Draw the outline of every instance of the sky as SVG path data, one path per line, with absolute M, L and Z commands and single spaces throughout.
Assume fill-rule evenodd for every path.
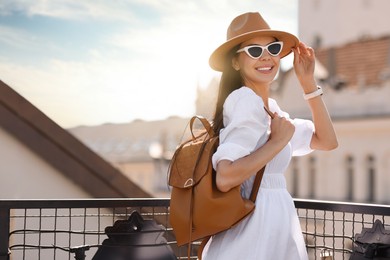
M 108 123 L 126 123 L 137 119 L 150 120 L 161 120 L 171 116 L 191 117 L 195 112 L 196 87 L 206 88 L 211 79 L 220 75 L 209 68 L 208 61 L 211 52 L 225 41 L 227 28 L 233 18 L 244 12 L 260 12 L 272 29 L 285 30 L 297 35 L 298 0 L 105 0 L 0 0 L 0 79 L 28 100 L 63 128 L 70 128 L 82 125 L 90 126 Z M 288 67 L 290 62 L 287 58 L 283 66 Z

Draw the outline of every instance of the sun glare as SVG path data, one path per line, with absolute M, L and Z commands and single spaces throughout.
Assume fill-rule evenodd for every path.
M 138 81 L 142 81 L 141 85 L 152 86 L 146 90 L 137 90 L 152 93 L 155 98 L 153 104 L 159 109 L 143 110 L 145 118 L 156 118 L 167 115 L 191 116 L 195 111 L 196 91 L 197 87 L 206 88 L 215 74 L 208 65 L 208 59 L 213 47 L 207 39 L 195 34 L 189 29 L 185 34 L 181 34 L 175 33 L 167 35 L 158 42 L 158 44 L 154 44 L 153 53 L 150 53 L 149 57 L 142 66 L 148 67 L 147 73 L 139 71 L 137 76 Z M 138 100 L 140 108 L 146 104 L 143 99 Z M 149 115 L 145 114 L 147 111 Z

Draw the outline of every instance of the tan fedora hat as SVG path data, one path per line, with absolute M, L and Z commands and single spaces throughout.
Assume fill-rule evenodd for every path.
M 292 50 L 292 48 L 298 46 L 299 42 L 297 37 L 289 33 L 283 31 L 271 30 L 269 26 L 259 13 L 254 12 L 252 13 L 245 13 L 233 19 L 227 31 L 227 40 L 211 54 L 209 61 L 211 68 L 217 71 L 223 71 L 226 57 L 228 53 L 236 46 L 252 38 L 259 36 L 269 36 L 277 38 L 279 41 L 283 41 L 283 49 L 280 54 L 281 58 L 287 56 Z

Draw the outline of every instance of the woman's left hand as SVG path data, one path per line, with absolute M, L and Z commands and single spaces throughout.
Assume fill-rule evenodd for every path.
M 300 42 L 298 46 L 295 48 L 293 48 L 294 56 L 294 63 L 293 61 L 295 72 L 296 74 L 298 79 L 303 87 L 307 86 L 311 86 L 313 83 L 315 87 L 315 83 L 314 75 L 315 61 L 315 57 L 314 50 L 310 47 L 306 46 L 303 42 Z

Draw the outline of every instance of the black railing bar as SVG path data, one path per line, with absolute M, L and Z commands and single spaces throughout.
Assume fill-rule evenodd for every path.
M 167 242 L 163 242 L 165 243 L 161 243 L 147 244 L 149 243 L 141 244 L 127 244 L 109 245 L 105 244 L 101 245 L 94 245 L 91 247 L 104 247 L 115 248 L 132 247 L 154 247 L 167 246 L 170 244 Z
M 344 221 L 340 219 L 341 220 L 328 220 L 328 222 L 332 222 L 333 224 L 338 223 L 344 223 L 344 225 L 348 224 L 352 224 L 351 228 L 354 230 L 356 225 L 361 225 L 365 226 L 368 225 L 372 225 L 375 223 L 371 221 L 356 222 L 358 221 L 348 220 L 344 220 Z M 383 224 L 383 228 L 387 228 L 390 227 L 390 224 L 382 223 Z M 306 223 L 310 222 L 305 220 L 309 220 L 303 217 L 298 217 L 301 219 L 306 221 Z M 313 220 L 312 218 L 311 220 Z M 354 233 L 353 231 L 352 233 Z
M 169 207 L 170 199 L 168 198 L 108 198 L 104 199 L 75 199 L 53 200 L 19 200 L 15 199 L 7 200 L 0 200 L 0 208 L 10 208 L 14 209 L 21 208 L 83 208 L 99 207 L 103 208 L 124 207 Z M 388 205 L 339 202 L 299 199 L 294 199 L 296 208 L 309 209 L 357 213 L 373 214 L 390 216 L 390 206 Z
M 20 215 L 14 214 L 16 215 L 11 215 L 11 218 L 26 218 L 26 216 L 29 218 L 55 218 L 53 217 L 60 218 L 70 218 L 68 217 L 77 218 L 91 217 L 89 218 L 98 217 L 114 217 L 112 216 L 121 217 L 129 217 L 130 215 L 131 214 L 127 214 L 115 213 L 116 214 L 109 213 L 105 213 L 101 214 L 97 213 L 96 214 L 88 213 L 87 215 L 79 214 L 72 214 L 70 215 L 66 214 L 48 215 L 50 214 L 40 215 L 34 214 Z M 169 213 L 163 212 L 159 213 L 153 212 L 155 213 L 146 213 L 142 212 L 141 215 L 146 217 L 155 216 L 165 216 L 169 215 Z
M 36 229 L 38 230 L 32 229 L 23 229 L 19 230 L 14 230 L 8 234 L 11 236 L 12 235 L 27 234 L 25 235 L 43 234 L 41 233 L 47 234 L 64 233 L 68 234 L 93 235 L 108 235 L 103 231 L 100 232 L 96 231 L 87 231 L 67 230 L 58 230 L 60 229 L 52 230 L 48 230 Z M 110 236 L 125 235 L 137 235 L 141 233 L 160 233 L 166 231 L 164 230 L 159 229 L 157 230 L 147 230 L 130 233 L 124 232 L 117 232 L 114 234 L 109 234 Z
M 325 249 L 332 250 L 338 253 L 352 253 L 352 249 L 335 248 L 327 246 L 317 245 L 307 245 L 306 247 L 309 249 L 313 249 L 320 250 Z
M 40 245 L 22 244 L 17 244 L 9 247 L 10 250 L 26 250 L 45 249 L 60 249 L 64 251 L 70 252 L 75 248 L 86 247 L 90 248 L 95 247 L 99 247 L 103 245 L 86 245 L 74 247 L 68 248 L 70 247 L 63 247 L 55 245 Z
M 99 216 L 97 222 L 98 225 L 97 229 L 100 230 L 102 230 L 101 222 L 101 218 Z M 101 242 L 101 236 L 98 236 L 98 244 L 102 243 Z M 101 210 L 99 207 L 97 210 L 98 214 L 99 212 L 100 214 Z
M 27 225 L 27 221 L 24 221 L 23 224 L 24 229 L 26 229 Z M 23 237 L 23 244 L 27 243 L 26 242 L 26 238 L 27 239 L 25 235 Z M 23 260 L 25 260 L 25 257 L 26 253 L 24 249 L 23 251 L 23 255 L 22 253 L 23 257 Z M 24 211 L 24 215 L 26 216 L 27 209 L 22 210 Z
M 68 234 L 78 234 L 83 235 L 81 234 L 92 235 L 105 235 L 107 234 L 103 231 L 100 232 L 96 231 L 79 231 L 59 230 L 33 230 L 29 229 L 25 230 L 24 229 L 20 230 L 15 230 L 9 233 L 10 238 L 13 235 L 18 235 L 22 234 L 29 235 L 40 234 L 38 233 L 47 234 L 65 233 Z
M 361 214 L 365 216 L 365 217 L 369 216 L 373 216 L 379 218 L 379 217 L 382 218 L 390 220 L 390 215 L 382 214 L 361 213 L 351 212 L 345 212 L 341 211 L 337 212 L 333 211 L 325 211 L 326 213 L 330 213 L 335 212 L 336 214 L 340 214 L 344 213 L 346 214 L 345 219 L 351 219 L 353 218 L 353 214 Z M 307 214 L 307 216 L 303 217 L 304 218 L 310 219 L 314 219 L 315 217 L 311 214 Z M 342 215 L 336 218 L 339 219 L 343 219 Z M 328 220 L 332 218 L 328 217 L 330 216 L 326 217 L 325 220 Z M 324 217 L 320 219 L 317 219 L 317 221 L 320 220 L 324 220 Z M 299 217 L 303 218 L 301 217 L 303 216 L 299 216 Z
M 88 235 L 84 233 L 88 231 L 86 229 L 87 219 L 87 215 L 86 217 L 87 210 L 86 208 L 82 209 L 84 210 L 83 223 L 83 233 L 84 231 L 83 238 L 83 244 L 87 243 L 86 242 L 86 235 Z
M 169 207 L 170 199 L 164 198 L 107 198 L 103 199 L 48 199 L 41 199 L 37 200 L 33 199 L 26 199 L 22 200 L 18 199 L 14 199 L 0 200 L 0 208 L 20 209 L 29 208 L 29 209 L 36 208 L 103 208 L 128 207 Z
M 349 202 L 340 202 L 316 200 L 298 199 L 294 199 L 295 207 L 299 209 L 300 208 L 318 210 L 322 210 L 338 212 L 360 213 L 376 215 L 381 215 L 390 216 L 390 205 L 374 204 L 353 203 Z
M 41 237 L 42 239 L 41 233 L 39 233 L 38 238 L 38 244 L 41 244 Z M 42 225 L 42 220 L 43 219 L 39 218 L 39 229 L 41 229 Z M 41 257 L 41 251 L 39 248 L 38 253 L 38 259 L 42 258 Z M 39 213 L 41 216 L 42 212 L 42 208 L 39 209 Z
M 58 221 L 56 217 L 57 215 L 58 210 L 56 209 L 53 211 L 55 212 L 54 221 L 54 229 L 57 229 L 57 221 Z M 54 241 L 53 241 L 55 245 L 57 242 L 57 234 L 54 234 Z M 54 249 L 54 259 L 52 260 L 56 260 L 57 256 L 56 251 L 56 249 Z
M 140 244 L 127 244 L 109 245 L 105 244 L 101 245 L 96 244 L 90 245 L 85 245 L 73 247 L 64 247 L 56 245 L 42 245 L 20 244 L 12 245 L 8 248 L 12 251 L 13 250 L 34 249 L 60 249 L 64 251 L 71 252 L 76 248 L 86 247 L 91 248 L 97 248 L 101 247 L 110 248 L 114 248 L 135 247 L 153 247 L 168 246 L 171 244 L 167 242 L 163 243 L 159 243 L 147 244 L 148 243 Z
M 333 218 L 331 217 L 328 217 L 324 218 L 318 219 L 316 220 L 322 222 L 327 221 L 333 221 Z M 317 219 L 313 216 L 298 216 L 299 218 L 304 219 L 312 220 Z M 353 221 L 353 219 L 348 217 L 348 216 L 344 218 L 348 221 L 350 222 L 357 222 L 355 221 L 357 220 Z M 344 219 L 341 217 L 340 218 L 336 218 L 335 221 L 339 221 L 343 222 Z M 366 216 L 377 216 L 378 218 L 378 215 L 368 214 L 363 214 Z M 384 215 L 379 215 L 380 217 L 384 216 L 385 217 L 390 217 L 390 216 Z M 372 223 L 372 221 L 365 221 L 368 223 Z M 353 213 L 346 212 L 348 213 L 346 214 L 351 214 L 351 217 Z M 341 213 L 343 212 L 339 212 L 337 213 Z M 331 212 L 333 211 L 328 211 Z
M 333 220 L 332 218 L 320 219 L 316 219 L 315 217 L 299 216 L 297 217 L 301 220 L 308 220 L 312 221 L 316 220 L 316 221 L 321 223 L 322 222 L 334 222 L 332 221 L 338 222 L 355 223 L 358 221 L 354 220 L 346 218 L 345 220 L 341 219 L 335 219 Z M 370 221 L 367 221 L 363 222 L 359 222 L 360 223 L 372 224 L 374 222 Z M 366 216 L 371 216 L 371 214 L 367 214 Z M 390 224 L 387 224 L 383 223 L 386 225 L 390 225 Z
M 158 212 L 154 211 L 153 213 L 145 212 L 141 212 L 141 215 L 144 216 L 148 217 L 149 216 L 169 216 L 169 212 L 165 211 L 166 212 Z M 155 210 L 155 207 L 154 208 Z
M 332 211 L 331 213 L 333 221 L 332 222 L 332 233 L 336 233 L 336 227 L 335 223 L 336 225 L 335 219 L 336 221 L 335 215 L 335 211 Z M 333 247 L 332 251 L 334 255 L 335 254 L 336 242 L 336 241 L 334 238 L 332 241 L 332 249 Z M 343 253 L 343 257 L 344 259 L 344 255 Z
M 9 252 L 8 247 L 9 241 L 8 232 L 11 226 L 10 223 L 10 210 L 8 209 L 0 209 L 0 259 L 3 255 L 5 257 L 1 259 L 5 259 Z
M 309 249 L 314 249 L 318 250 L 327 249 L 332 250 L 338 253 L 352 253 L 352 250 L 350 249 L 335 248 L 327 246 L 308 245 L 306 247 Z
M 72 227 L 72 220 L 70 217 L 68 220 L 67 226 L 68 224 L 69 231 L 71 231 Z M 68 246 L 71 246 L 72 242 L 72 236 L 68 236 Z M 73 209 L 72 207 L 68 207 L 67 210 L 68 210 L 68 214 L 71 215 Z M 70 260 L 70 252 L 68 255 L 68 260 Z
M 333 234 L 328 233 L 326 234 L 319 233 L 315 233 L 303 231 L 302 233 L 309 236 L 325 238 L 341 238 L 348 239 L 352 241 L 353 241 L 353 237 L 352 236 L 348 236 Z
M 316 217 L 317 210 L 313 210 L 313 214 L 314 218 L 315 218 L 313 222 L 314 224 L 314 232 L 316 235 L 317 231 L 317 222 L 316 224 L 317 220 L 317 215 Z M 314 243 L 316 246 L 317 244 L 317 236 L 315 236 L 313 237 Z M 315 259 L 317 259 L 316 257 Z
M 116 219 L 115 216 L 116 212 L 116 208 L 112 207 L 114 208 L 111 209 L 113 213 L 112 218 L 112 223 L 114 223 Z

